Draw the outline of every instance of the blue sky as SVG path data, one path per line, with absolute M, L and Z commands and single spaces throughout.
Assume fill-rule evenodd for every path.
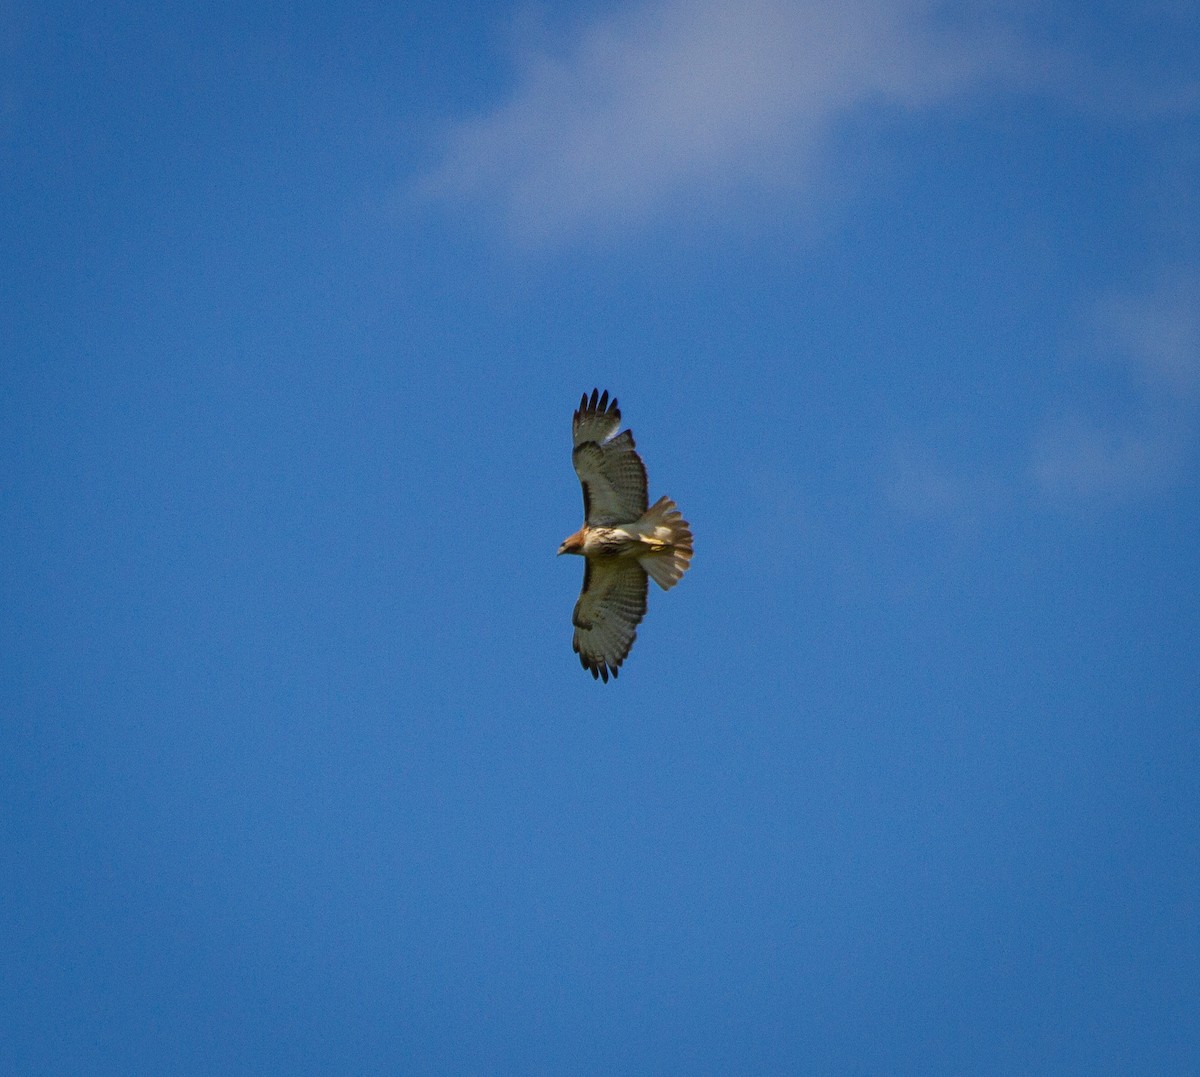
M 1200 131 L 1200 19 L 1192 3 L 1106 4 L 590 0 L 574 4 L 3 4 L 0 13 L 0 1023 L 6 1073 L 49 1073 L 1187 1073 L 1200 1066 Z M 697 535 L 693 569 L 670 595 L 658 592 L 619 681 L 596 684 L 572 655 L 570 616 L 583 566 L 554 552 L 582 514 L 569 456 L 571 408 L 593 385 L 617 394 L 649 467 L 651 494 L 675 497 Z

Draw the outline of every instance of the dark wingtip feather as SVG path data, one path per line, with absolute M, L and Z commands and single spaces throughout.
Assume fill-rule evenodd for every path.
M 585 392 L 581 395 L 580 405 L 575 412 L 576 422 L 584 415 L 588 414 L 603 415 L 607 414 L 619 417 L 618 399 L 614 396 L 610 398 L 608 390 L 601 391 L 595 387 L 590 395 Z

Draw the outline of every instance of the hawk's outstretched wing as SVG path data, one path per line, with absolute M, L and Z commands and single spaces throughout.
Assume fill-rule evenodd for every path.
M 636 561 L 624 559 L 601 559 L 587 558 L 583 586 L 573 614 L 574 633 L 573 646 L 584 668 L 590 670 L 593 676 L 607 682 L 610 674 L 615 678 L 636 637 L 636 628 L 644 616 L 647 606 L 648 576 Z
M 573 420 L 573 462 L 583 490 L 585 522 L 589 525 L 608 526 L 637 520 L 648 507 L 647 478 L 645 468 L 637 452 L 632 434 L 629 429 L 614 437 L 620 425 L 620 414 L 615 397 L 609 402 L 607 390 L 601 396 L 595 388 L 590 398 L 584 393 Z

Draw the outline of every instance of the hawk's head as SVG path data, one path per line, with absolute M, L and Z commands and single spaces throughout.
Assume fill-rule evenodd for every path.
M 564 540 L 558 551 L 559 556 L 565 553 L 583 554 L 584 540 L 584 535 L 582 529 Z

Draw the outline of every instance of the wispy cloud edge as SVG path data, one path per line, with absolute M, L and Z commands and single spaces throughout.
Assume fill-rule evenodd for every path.
M 592 225 L 637 219 L 675 198 L 746 182 L 804 184 L 818 164 L 824 141 L 841 118 L 868 104 L 905 110 L 936 103 L 1010 67 L 997 43 L 973 43 L 939 26 L 921 0 L 850 0 L 838 5 L 770 0 L 665 0 L 628 5 L 586 26 L 556 52 L 532 47 L 522 56 L 512 97 L 493 109 L 449 126 L 441 160 L 416 182 L 423 195 L 453 201 L 472 199 L 496 204 L 514 237 L 538 243 Z
M 1097 303 L 1093 316 L 1093 351 L 1096 362 L 1123 370 L 1129 398 L 1124 418 L 1107 418 L 1080 410 L 1046 420 L 1031 442 L 1028 472 L 1035 488 L 1050 501 L 1128 500 L 1169 486 L 1188 465 L 1200 423 L 1200 271 L 1185 267 L 1165 274 L 1151 287 L 1107 296 Z

